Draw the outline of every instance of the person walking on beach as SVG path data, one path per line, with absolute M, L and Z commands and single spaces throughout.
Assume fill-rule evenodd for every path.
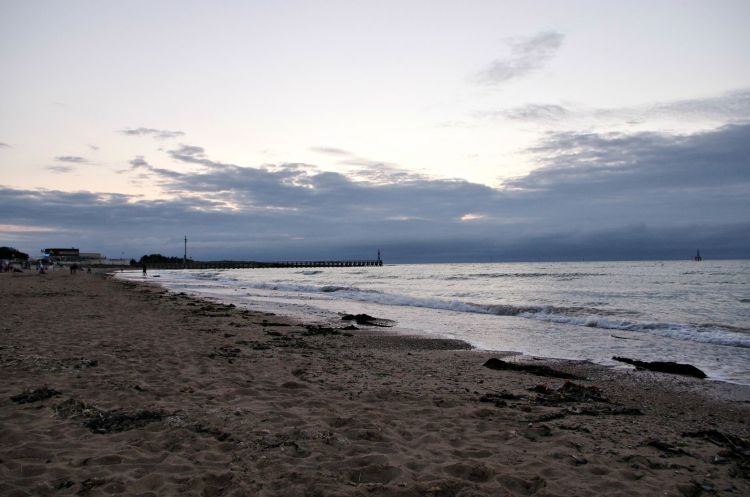
M 142 266 L 142 272 L 143 276 L 146 276 L 147 274 L 147 267 L 145 263 L 143 263 Z

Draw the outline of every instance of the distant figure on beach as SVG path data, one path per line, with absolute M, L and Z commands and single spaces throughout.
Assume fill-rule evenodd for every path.
M 76 264 L 72 264 L 70 267 L 70 274 L 76 274 L 76 273 L 78 269 L 78 265 Z
M 145 277 L 147 273 L 147 267 L 145 263 L 142 266 L 142 273 Z

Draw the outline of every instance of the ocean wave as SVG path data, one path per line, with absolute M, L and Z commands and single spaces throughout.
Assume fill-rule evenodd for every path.
M 199 279 L 205 279 L 214 280 L 219 279 L 220 274 L 217 272 L 202 272 L 198 273 L 195 273 L 191 276 L 196 278 Z
M 519 316 L 543 321 L 611 330 L 618 330 L 635 332 L 648 333 L 670 338 L 719 345 L 750 348 L 750 329 L 727 325 L 713 324 L 695 324 L 660 322 L 643 322 L 627 320 L 618 320 L 595 315 L 579 316 L 543 312 L 539 313 L 524 313 Z
M 276 284 L 261 283 L 252 286 L 256 288 L 290 292 L 321 293 L 329 294 L 334 298 L 340 298 L 386 305 L 426 308 L 449 311 L 524 318 L 554 323 L 603 329 L 648 333 L 676 339 L 730 346 L 750 348 L 750 328 L 745 328 L 715 323 L 694 324 L 632 320 L 622 318 L 636 314 L 632 310 L 604 309 L 598 307 L 576 306 L 495 304 L 480 304 L 456 300 L 446 300 L 435 298 L 416 297 L 361 289 L 353 287 Z
M 324 286 L 319 289 L 319 291 L 326 293 L 331 293 L 341 291 L 359 291 L 359 290 L 353 287 L 331 286 Z
M 473 273 L 462 275 L 455 275 L 444 278 L 446 280 L 470 280 L 488 278 L 550 278 L 568 280 L 596 276 L 608 276 L 604 273 L 589 273 L 577 272 L 559 273 L 537 272 L 528 272 L 526 273 Z
M 330 293 L 345 292 L 349 294 L 364 294 L 381 293 L 376 290 L 362 289 L 355 287 L 328 285 L 321 286 L 302 284 L 296 284 L 280 282 L 246 283 L 243 288 L 249 288 L 297 293 Z

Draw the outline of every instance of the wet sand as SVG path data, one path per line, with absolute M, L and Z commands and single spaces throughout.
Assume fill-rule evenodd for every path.
M 750 387 L 634 370 L 618 371 L 584 363 L 536 360 L 508 354 L 471 351 L 462 342 L 389 335 L 383 328 L 331 329 L 166 292 L 158 287 L 114 280 L 102 274 L 0 274 L 0 495 L 394 496 L 645 496 L 750 495 Z M 483 367 L 491 357 L 549 367 L 577 378 L 569 379 Z

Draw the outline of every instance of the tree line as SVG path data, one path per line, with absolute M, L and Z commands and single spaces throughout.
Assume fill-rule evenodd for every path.
M 158 254 L 143 255 L 137 262 L 135 259 L 131 259 L 130 264 L 132 265 L 167 264 L 178 264 L 183 263 L 184 259 L 182 257 L 170 256 L 166 256 L 156 253 Z M 188 258 L 187 261 L 192 262 L 192 258 Z
M 28 260 L 29 255 L 23 252 L 22 252 L 15 248 L 6 246 L 2 246 L 0 249 L 0 259 L 15 259 Z

